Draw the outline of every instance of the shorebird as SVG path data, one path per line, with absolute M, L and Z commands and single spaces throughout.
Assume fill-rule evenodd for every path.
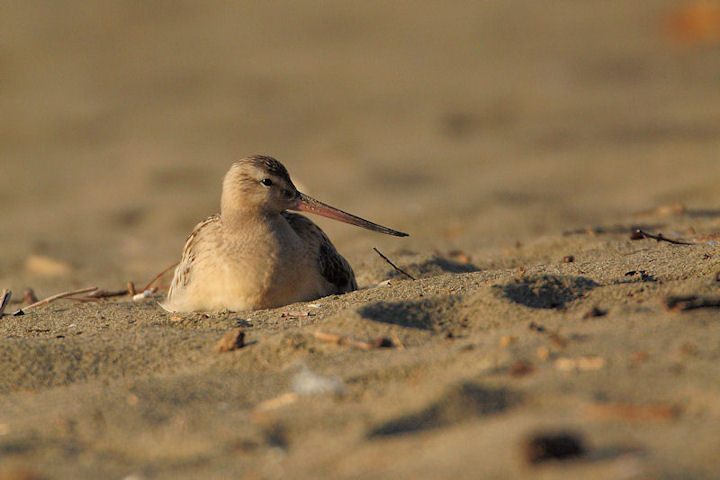
M 197 225 L 186 241 L 181 260 L 176 269 L 167 297 L 161 306 L 170 312 L 211 311 L 237 311 L 270 308 L 356 290 L 357 286 L 351 266 L 337 251 L 323 231 L 307 217 L 287 211 L 294 210 L 313 213 L 382 233 L 401 237 L 407 234 L 379 225 L 329 206 L 298 191 L 284 166 L 274 158 L 266 156 L 251 156 L 235 162 L 224 177 L 222 189 L 220 214 L 213 215 Z

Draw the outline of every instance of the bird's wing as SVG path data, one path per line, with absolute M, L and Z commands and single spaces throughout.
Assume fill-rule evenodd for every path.
M 309 219 L 301 215 L 285 211 L 281 213 L 299 237 L 302 239 L 316 251 L 319 270 L 326 280 L 337 288 L 338 293 L 350 292 L 357 289 L 354 273 L 350 265 L 337 251 L 329 239 L 321 229 Z
M 168 300 L 172 298 L 173 294 L 187 286 L 190 283 L 193 266 L 201 249 L 197 247 L 208 240 L 208 238 L 212 238 L 214 231 L 219 228 L 220 216 L 215 214 L 196 225 L 194 229 L 188 237 L 185 244 L 181 260 L 175 271 L 174 277 L 168 292 Z

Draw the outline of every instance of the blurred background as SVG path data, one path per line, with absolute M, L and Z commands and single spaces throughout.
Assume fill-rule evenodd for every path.
M 29 258 L 55 259 L 62 285 L 144 279 L 179 259 L 184 239 L 196 223 L 219 209 L 220 181 L 232 161 L 257 152 L 278 157 L 309 195 L 346 210 L 413 235 L 402 241 L 315 218 L 352 263 L 366 257 L 374 244 L 390 253 L 403 249 L 422 251 L 463 249 L 478 258 L 488 249 L 571 228 L 615 222 L 632 212 L 676 203 L 711 211 L 720 205 L 720 1 L 657 1 L 355 2 L 165 2 L 5 2 L 0 17 L 0 280 L 16 289 L 40 276 L 54 277 L 52 264 L 33 268 Z

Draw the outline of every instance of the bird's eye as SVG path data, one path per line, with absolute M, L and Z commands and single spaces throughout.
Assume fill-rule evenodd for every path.
M 272 180 L 269 178 L 264 178 L 259 182 L 266 186 L 272 186 L 273 184 Z

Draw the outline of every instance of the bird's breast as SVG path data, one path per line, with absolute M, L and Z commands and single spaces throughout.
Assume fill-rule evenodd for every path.
M 317 265 L 317 255 L 289 226 L 285 228 L 281 225 L 261 235 L 240 236 L 229 241 L 225 245 L 223 273 L 224 278 L 222 292 L 224 298 L 235 298 L 247 308 L 268 308 L 317 297 L 322 293 L 321 277 Z

